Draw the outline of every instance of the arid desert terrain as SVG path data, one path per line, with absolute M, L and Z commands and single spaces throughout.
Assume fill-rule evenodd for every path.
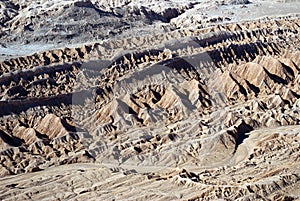
M 1 0 L 0 5 L 0 200 L 190 200 L 300 200 L 300 0 L 225 0 L 221 1 L 187 0 Z

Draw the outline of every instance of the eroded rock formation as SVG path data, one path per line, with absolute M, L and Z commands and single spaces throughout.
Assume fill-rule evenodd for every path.
M 238 199 L 289 200 L 298 199 L 300 195 L 299 148 L 299 132 L 300 83 L 299 16 L 288 16 L 275 18 L 216 25 L 205 29 L 177 30 L 162 34 L 140 36 L 87 44 L 74 48 L 55 49 L 5 60 L 0 63 L 0 176 L 0 199 L 6 200 L 19 199 L 44 199 L 50 196 L 54 199 L 87 199 L 94 197 L 104 199 L 121 199 L 207 200 L 218 199 L 233 200 Z M 92 1 L 76 1 L 70 9 L 92 9 L 100 13 L 100 6 Z M 5 23 L 19 8 L 5 2 L 0 4 L 7 14 L 1 20 Z M 167 10 L 160 14 L 169 22 L 178 11 Z M 106 11 L 105 15 L 118 15 Z M 125 6 L 131 1 L 121 1 Z M 51 185 L 57 186 L 51 191 Z M 146 16 L 149 11 L 143 11 Z

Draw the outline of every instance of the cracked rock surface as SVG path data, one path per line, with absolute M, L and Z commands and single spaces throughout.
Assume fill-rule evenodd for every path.
M 0 164 L 0 200 L 225 200 L 300 200 L 300 110 L 300 55 L 299 42 L 300 20 L 297 8 L 298 1 L 277 2 L 265 1 L 161 1 L 151 0 L 146 2 L 130 0 L 118 1 L 77 0 L 73 1 L 37 1 L 8 0 L 0 2 Z M 270 16 L 268 8 L 282 8 L 278 16 Z M 260 9 L 265 11 L 250 15 Z

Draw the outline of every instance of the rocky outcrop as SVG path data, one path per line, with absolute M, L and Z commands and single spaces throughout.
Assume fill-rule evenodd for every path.
M 299 17 L 282 17 L 213 26 L 206 29 L 178 30 L 160 34 L 108 40 L 100 43 L 85 44 L 79 47 L 49 50 L 31 55 L 7 59 L 0 64 L 0 174 L 4 179 L 0 181 L 0 199 L 12 199 L 13 194 L 21 199 L 42 199 L 49 183 L 59 186 L 58 192 L 64 191 L 63 195 L 54 194 L 55 199 L 84 199 L 97 196 L 104 200 L 110 199 L 112 189 L 116 190 L 113 199 L 127 199 L 129 194 L 123 192 L 132 192 L 132 199 L 164 199 L 168 200 L 181 199 L 201 200 L 218 199 L 295 199 L 300 197 L 295 191 L 299 186 L 299 97 L 299 21 Z M 118 3 L 110 0 L 101 6 L 93 1 L 75 1 L 70 4 L 62 0 L 60 5 L 67 11 L 60 15 L 53 11 L 54 18 L 69 18 L 81 20 L 77 13 L 93 14 L 118 20 L 120 15 L 129 17 L 119 9 L 108 10 L 105 6 Z M 132 15 L 142 17 L 163 17 L 172 23 L 174 16 L 184 14 L 185 10 L 173 9 L 152 13 L 146 8 Z M 28 25 L 26 32 L 36 28 L 37 24 L 33 18 L 33 25 Z M 36 187 L 40 193 L 26 193 Z M 125 7 L 133 1 L 120 1 Z M 18 9 L 31 9 L 25 3 Z M 15 18 L 7 22 L 17 26 Z M 169 194 L 170 186 L 177 192 Z M 29 19 L 22 17 L 21 25 Z

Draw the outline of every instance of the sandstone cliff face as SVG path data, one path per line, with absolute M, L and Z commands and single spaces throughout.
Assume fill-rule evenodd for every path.
M 201 200 L 223 199 L 228 200 L 291 200 L 300 198 L 299 145 L 300 70 L 299 31 L 299 17 L 291 16 L 228 24 L 219 24 L 205 29 L 177 30 L 162 34 L 141 36 L 111 40 L 83 45 L 79 47 L 49 50 L 31 55 L 7 59 L 0 63 L 0 187 L 0 199 L 6 200 L 21 199 L 88 199 L 92 197 L 104 200 L 110 199 Z M 107 11 L 101 15 L 117 15 L 122 13 L 111 13 L 107 9 L 114 1 L 101 5 L 93 1 L 75 1 L 71 5 L 66 4 L 64 9 L 81 12 L 100 12 L 100 8 Z M 183 11 L 166 10 L 160 13 L 165 19 Z M 20 9 L 4 1 L 0 8 Z M 156 15 L 144 9 L 143 16 Z M 122 5 L 128 5 L 132 1 L 121 1 Z M 11 1 L 20 6 L 26 2 Z

